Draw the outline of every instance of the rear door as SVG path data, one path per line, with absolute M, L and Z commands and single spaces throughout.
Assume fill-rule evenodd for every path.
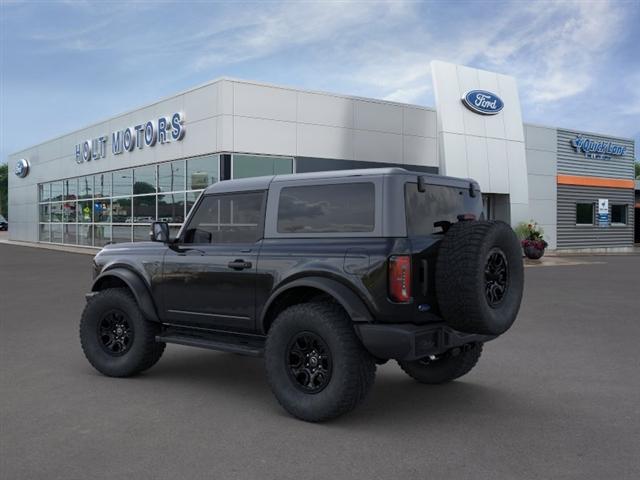
M 477 219 L 482 218 L 482 198 L 479 190 L 474 190 L 471 183 L 458 186 L 453 185 L 425 184 L 423 190 L 419 189 L 417 183 L 407 182 L 404 187 L 405 205 L 407 228 L 407 234 L 411 242 L 413 253 L 412 265 L 413 279 L 412 291 L 416 303 L 433 305 L 437 303 L 435 297 L 435 268 L 439 240 L 441 240 L 448 225 L 459 221 L 459 216 L 472 214 Z
M 264 211 L 266 192 L 260 191 L 204 196 L 185 229 L 179 242 L 168 251 L 164 258 L 163 275 L 163 311 L 166 321 L 212 328 L 229 328 L 235 330 L 253 331 L 255 324 L 255 296 L 257 259 L 262 240 Z

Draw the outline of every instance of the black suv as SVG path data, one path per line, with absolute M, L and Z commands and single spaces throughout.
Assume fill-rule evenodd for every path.
M 395 358 L 406 373 L 421 383 L 444 383 L 468 373 L 476 364 L 484 343 L 505 332 L 515 320 L 521 301 L 523 285 L 522 252 L 513 230 L 503 222 L 483 221 L 481 193 L 475 181 L 417 173 L 395 168 L 271 176 L 219 182 L 204 190 L 175 239 L 169 238 L 169 224 L 156 221 L 150 231 L 152 242 L 107 245 L 94 259 L 95 279 L 81 320 L 80 337 L 84 353 L 93 366 L 105 375 L 123 377 L 140 373 L 157 363 L 168 342 L 255 356 L 264 356 L 269 383 L 282 406 L 295 417 L 310 421 L 323 421 L 349 411 L 363 400 L 374 382 L 376 365 Z

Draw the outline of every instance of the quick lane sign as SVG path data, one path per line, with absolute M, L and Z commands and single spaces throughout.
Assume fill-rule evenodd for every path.
M 613 156 L 623 156 L 626 151 L 626 147 L 607 140 L 596 140 L 578 135 L 575 139 L 571 140 L 570 143 L 577 153 L 583 153 L 585 157 L 596 159 L 609 159 Z
M 78 164 L 106 157 L 108 141 L 111 140 L 111 151 L 113 155 L 119 155 L 125 152 L 129 152 L 146 147 L 152 147 L 158 144 L 164 144 L 182 140 L 185 134 L 184 113 L 176 112 L 169 118 L 164 116 L 154 120 L 113 132 L 110 137 L 106 135 L 87 140 L 75 146 L 75 159 Z

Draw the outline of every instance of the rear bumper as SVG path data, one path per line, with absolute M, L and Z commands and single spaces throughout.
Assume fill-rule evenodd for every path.
M 399 324 L 356 324 L 355 328 L 357 333 L 366 349 L 375 357 L 382 359 L 394 359 L 410 361 L 441 353 L 455 347 L 470 343 L 491 341 L 498 336 L 492 335 L 471 334 L 459 332 L 442 323 L 435 323 L 427 325 Z

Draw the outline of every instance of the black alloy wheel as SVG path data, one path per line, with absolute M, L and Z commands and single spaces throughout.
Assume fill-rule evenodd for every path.
M 291 341 L 287 350 L 287 362 L 289 374 L 294 382 L 294 385 L 303 392 L 315 394 L 323 390 L 328 384 L 331 378 L 332 370 L 331 352 L 326 344 L 320 336 L 308 331 L 304 331 L 295 336 Z
M 110 288 L 98 292 L 89 299 L 85 306 L 80 323 L 80 338 L 82 350 L 88 360 L 94 368 L 105 375 L 115 377 L 128 377 L 149 369 L 160 359 L 165 349 L 165 343 L 155 341 L 161 330 L 160 324 L 147 320 L 138 305 L 132 293 L 125 288 Z
M 132 325 L 127 316 L 124 312 L 117 310 L 111 310 L 104 315 L 98 324 L 98 334 L 100 343 L 105 352 L 112 356 L 120 356 L 125 354 L 130 348 L 133 343 L 134 337 L 134 331 Z
M 508 261 L 503 251 L 496 247 L 491 249 L 488 255 L 485 267 L 485 296 L 490 307 L 495 307 L 501 303 L 505 297 L 507 291 L 509 278 L 508 275 Z

